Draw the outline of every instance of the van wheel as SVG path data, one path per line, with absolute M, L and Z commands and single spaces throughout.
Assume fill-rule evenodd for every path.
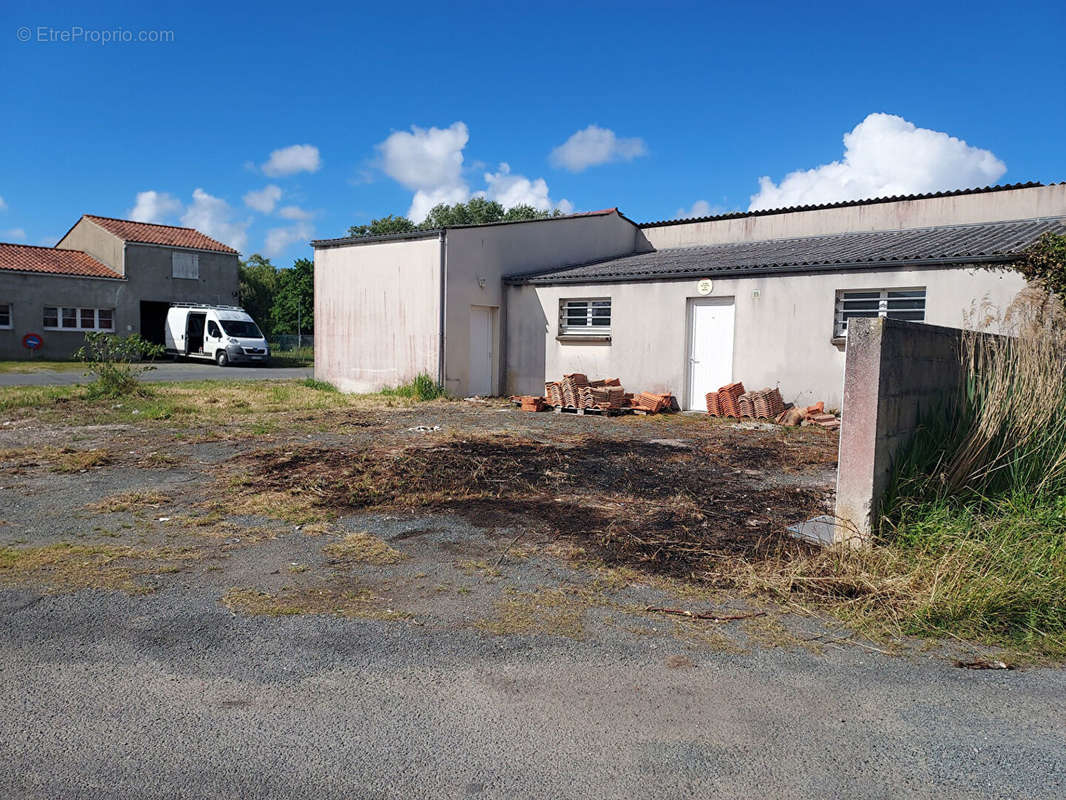
M 219 350 L 216 355 L 216 361 L 219 367 L 224 367 L 228 366 L 229 362 L 228 356 L 225 350 Z

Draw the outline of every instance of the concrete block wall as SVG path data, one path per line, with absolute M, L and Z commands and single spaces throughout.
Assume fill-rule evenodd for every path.
M 874 534 L 882 500 L 889 486 L 898 454 L 911 439 L 923 417 L 940 409 L 949 414 L 959 397 L 966 377 L 960 358 L 963 330 L 883 318 L 879 319 L 856 319 L 850 320 L 846 353 L 836 501 L 837 541 L 857 544 Z

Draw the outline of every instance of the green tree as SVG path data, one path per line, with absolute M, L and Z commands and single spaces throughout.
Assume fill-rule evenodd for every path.
M 355 225 L 349 228 L 348 235 L 352 237 L 372 236 L 412 232 L 418 230 L 418 226 L 406 217 L 390 215 L 372 220 L 369 224 Z
M 550 211 L 540 211 L 527 204 L 521 204 L 505 210 L 499 202 L 481 197 L 475 197 L 465 203 L 439 204 L 431 209 L 423 223 L 417 224 L 405 217 L 389 216 L 373 220 L 368 224 L 350 226 L 348 234 L 353 237 L 383 235 L 453 227 L 461 225 L 484 224 L 505 221 L 519 221 L 561 216 L 562 212 L 557 208 Z
M 255 320 L 268 338 L 273 335 L 272 316 L 272 308 L 277 287 L 277 268 L 266 258 L 258 254 L 252 254 L 247 260 L 240 262 L 239 269 L 240 282 L 239 287 L 239 303 Z
M 1011 266 L 1023 275 L 1028 281 L 1040 284 L 1049 292 L 1056 295 L 1061 299 L 1066 300 L 1066 235 L 1046 232 L 1037 242 L 1022 253 L 1020 257 Z
M 314 271 L 311 259 L 302 258 L 296 260 L 291 268 L 278 270 L 277 275 L 277 286 L 271 311 L 271 321 L 274 333 L 294 334 L 298 332 L 313 333 L 313 308 L 314 298 L 313 279 Z

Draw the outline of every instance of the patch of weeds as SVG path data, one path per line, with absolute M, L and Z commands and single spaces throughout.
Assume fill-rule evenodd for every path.
M 413 399 L 420 401 L 428 401 L 448 396 L 445 388 L 436 382 L 432 377 L 425 373 L 421 373 L 408 383 L 400 386 L 382 389 L 380 394 L 387 397 L 397 397 Z
M 75 473 L 110 464 L 112 459 L 110 454 L 105 448 L 96 448 L 85 450 L 75 450 L 71 448 L 65 447 L 54 452 L 52 468 L 55 472 L 64 473 Z
M 235 588 L 227 591 L 221 598 L 223 603 L 233 611 L 250 615 L 287 616 L 307 614 L 326 614 L 352 618 L 392 621 L 410 619 L 412 615 L 383 606 L 382 599 L 369 590 L 328 587 L 289 589 L 273 594 L 250 588 Z
M 302 386 L 315 390 L 335 393 L 339 391 L 334 385 L 328 382 L 317 380 L 313 378 L 306 378 L 301 383 Z
M 496 602 L 494 616 L 476 621 L 473 626 L 479 630 L 497 635 L 542 635 L 559 636 L 579 640 L 585 638 L 585 614 L 590 609 L 609 605 L 610 601 L 599 591 L 593 588 L 574 586 L 561 586 L 552 588 L 542 588 L 529 592 L 507 591 L 508 596 Z
M 305 563 L 299 563 L 293 562 L 288 565 L 287 570 L 291 573 L 295 574 L 299 574 L 307 571 L 310 567 Z
M 479 575 L 490 578 L 498 578 L 502 576 L 502 571 L 498 568 L 484 561 L 460 560 L 455 563 L 455 567 L 469 576 Z
M 367 532 L 353 532 L 346 535 L 342 540 L 326 546 L 322 549 L 331 560 L 345 562 L 356 562 L 377 565 L 388 565 L 397 563 L 407 558 L 406 555 L 388 545 L 384 540 Z
M 112 495 L 86 506 L 88 510 L 100 513 L 112 513 L 129 511 L 135 509 L 148 507 L 157 508 L 171 500 L 170 495 L 154 490 L 133 490 Z

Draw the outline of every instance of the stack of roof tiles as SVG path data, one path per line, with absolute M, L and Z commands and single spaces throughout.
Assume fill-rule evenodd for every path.
M 586 375 L 578 373 L 568 375 L 564 375 L 563 379 L 560 384 L 562 396 L 562 405 L 575 408 L 585 408 L 582 404 L 582 395 L 584 390 L 589 388 L 588 380 Z
M 590 386 L 586 391 L 588 392 L 590 403 L 589 407 L 605 409 L 619 409 L 623 407 L 626 400 L 624 388 L 619 385 L 613 385 L 609 386 Z
M 719 392 L 710 392 L 705 395 L 708 414 L 715 416 L 720 416 L 721 412 L 719 402 Z
M 754 417 L 753 393 L 746 392 L 737 398 L 737 405 L 740 417 L 745 417 L 749 418 Z
M 779 389 L 770 387 L 751 393 L 754 417 L 761 419 L 774 418 L 784 411 L 785 407 Z
M 673 406 L 673 397 L 671 393 L 658 394 L 660 393 L 641 392 L 633 397 L 630 402 L 629 407 L 634 409 L 652 413 L 660 413 L 666 411 L 671 410 Z
M 561 386 L 559 382 L 547 382 L 545 385 L 545 396 L 548 404 L 554 406 L 563 406 L 563 400 Z
M 737 382 L 726 385 L 720 388 L 717 394 L 720 414 L 722 416 L 739 418 L 741 416 L 739 402 L 740 397 L 746 393 L 742 382 Z

